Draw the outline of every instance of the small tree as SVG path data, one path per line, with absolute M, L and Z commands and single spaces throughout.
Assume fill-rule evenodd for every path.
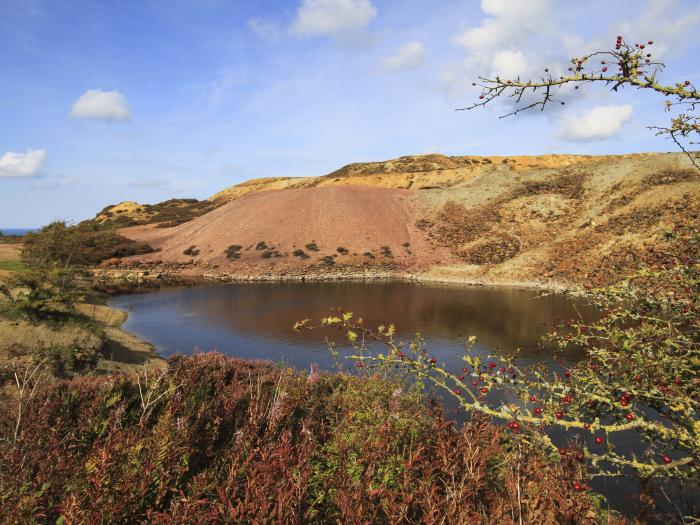
M 689 146 L 696 144 L 700 134 L 700 118 L 694 113 L 700 100 L 700 92 L 687 80 L 670 85 L 660 84 L 658 77 L 665 67 L 663 63 L 654 60 L 651 51 L 654 42 L 650 40 L 643 43 L 628 44 L 621 36 L 617 36 L 614 49 L 595 52 L 572 58 L 566 74 L 557 76 L 550 72 L 549 68 L 544 68 L 544 75 L 539 79 L 524 80 L 519 77 L 514 79 L 481 77 L 472 85 L 482 87 L 478 101 L 457 111 L 470 110 L 485 106 L 501 96 L 508 96 L 515 100 L 515 109 L 501 118 L 516 115 L 523 111 L 534 109 L 544 110 L 548 104 L 566 104 L 561 98 L 561 87 L 573 85 L 574 90 L 591 83 L 604 83 L 615 92 L 627 86 L 656 92 L 667 98 L 663 103 L 666 111 L 671 111 L 675 107 L 682 108 L 682 112 L 672 119 L 668 126 L 650 126 L 658 135 L 665 136 L 671 140 L 685 153 L 696 168 L 700 169 L 700 154 L 690 151 Z

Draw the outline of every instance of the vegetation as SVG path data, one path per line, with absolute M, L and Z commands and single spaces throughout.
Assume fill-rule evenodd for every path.
M 153 205 L 146 204 L 139 206 L 135 212 L 128 212 L 118 213 L 123 210 L 112 211 L 115 205 L 106 206 L 97 216 L 97 220 L 101 222 L 118 228 L 146 224 L 158 224 L 158 227 L 170 227 L 179 225 L 194 219 L 216 208 L 218 205 L 209 201 L 199 201 L 195 199 L 172 199 Z
M 194 256 L 192 257 L 197 256 L 200 252 L 200 250 L 194 245 L 192 245 L 183 251 L 183 255 Z
M 350 252 L 349 251 L 347 248 L 343 247 L 337 247 L 337 252 L 342 255 L 346 255 Z
M 305 245 L 306 249 L 310 251 L 318 251 L 320 250 L 318 246 L 315 242 L 312 241 L 312 242 Z
M 269 247 L 268 246 L 265 241 L 261 241 L 256 244 L 255 249 L 259 251 L 265 250 Z
M 323 257 L 322 256 L 321 260 L 325 265 L 329 266 L 333 266 L 335 263 L 333 256 L 327 255 Z
M 230 245 L 226 250 L 226 254 L 227 258 L 231 260 L 240 258 L 240 252 L 243 246 L 239 245 Z
M 211 352 L 187 358 L 173 358 L 163 374 L 80 378 L 46 382 L 38 368 L 18 375 L 17 392 L 0 404 L 0 521 L 4 523 L 235 523 L 341 523 L 587 523 L 606 520 L 592 496 L 575 491 L 566 480 L 580 476 L 582 466 L 573 460 L 553 464 L 479 417 L 457 429 L 421 403 L 417 392 L 403 389 L 400 384 L 373 376 L 357 377 L 341 374 L 302 374 L 263 363 L 229 359 Z
M 604 314 L 594 322 L 574 320 L 555 327 L 550 337 L 562 351 L 573 346 L 583 350 L 585 359 L 572 367 L 520 366 L 516 354 L 481 359 L 472 350 L 476 338 L 471 337 L 463 357 L 464 367 L 460 370 L 446 370 L 429 354 L 420 337 L 406 346 L 395 339 L 395 328 L 381 326 L 375 331 L 366 328 L 349 313 L 323 319 L 323 325 L 343 329 L 356 350 L 351 357 L 360 367 L 399 368 L 420 381 L 435 384 L 469 413 L 480 413 L 502 422 L 518 442 L 530 444 L 545 454 L 565 462 L 572 459 L 586 465 L 594 476 L 632 475 L 641 479 L 648 490 L 663 489 L 665 480 L 681 480 L 686 493 L 700 490 L 700 299 L 700 236 L 694 228 L 682 228 L 667 233 L 666 245 L 615 285 L 590 290 L 588 295 Z M 388 350 L 378 355 L 369 355 L 366 342 L 380 341 Z M 568 484 L 580 491 L 590 489 L 584 478 L 572 478 Z M 697 499 L 689 498 L 685 511 L 688 516 L 698 515 Z M 488 394 L 498 389 L 509 402 L 496 401 Z M 657 502 L 669 497 L 656 493 Z M 309 326 L 305 320 L 297 328 Z
M 21 261 L 7 260 L 2 260 L 0 263 L 0 270 L 3 270 L 13 272 L 20 272 L 26 270 L 26 266 Z
M 533 109 L 544 110 L 549 103 L 565 105 L 566 101 L 556 95 L 568 94 L 565 88 L 573 85 L 575 90 L 590 83 L 602 83 L 617 91 L 627 86 L 654 92 L 664 96 L 664 108 L 668 111 L 678 107 L 682 111 L 671 119 L 671 123 L 666 126 L 651 126 L 656 133 L 671 140 L 685 153 L 696 168 L 700 169 L 700 153 L 688 150 L 700 138 L 700 118 L 694 113 L 700 101 L 700 93 L 690 81 L 686 80 L 669 85 L 660 84 L 658 78 L 665 64 L 654 61 L 652 54 L 653 41 L 631 44 L 618 35 L 613 49 L 597 51 L 572 58 L 567 72 L 560 75 L 546 67 L 543 75 L 539 80 L 507 79 L 497 76 L 493 78 L 480 77 L 480 82 L 472 85 L 482 87 L 478 102 L 459 110 L 469 110 L 484 106 L 502 96 L 509 96 L 515 100 L 515 109 L 505 116 L 516 115 L 522 111 Z
M 308 259 L 309 257 L 310 256 L 303 251 L 305 250 L 299 249 L 295 249 L 293 252 L 293 256 L 296 256 L 301 258 L 302 259 Z

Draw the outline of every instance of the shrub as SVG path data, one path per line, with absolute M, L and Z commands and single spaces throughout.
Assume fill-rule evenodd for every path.
M 266 250 L 268 247 L 265 241 L 261 241 L 256 244 L 255 249 L 259 251 Z
M 301 258 L 302 259 L 307 259 L 310 257 L 301 249 L 296 249 L 293 251 L 293 255 Z
M 582 350 L 585 357 L 580 363 L 567 369 L 547 367 L 541 364 L 520 367 L 514 355 L 483 357 L 472 351 L 476 339 L 471 337 L 463 358 L 465 366 L 462 370 L 445 370 L 428 354 L 419 338 L 407 346 L 396 341 L 394 326 L 371 331 L 352 321 L 352 313 L 324 319 L 323 324 L 344 330 L 355 347 L 354 359 L 407 371 L 421 381 L 431 382 L 457 401 L 464 410 L 489 416 L 503 423 L 515 437 L 537 445 L 543 453 L 587 463 L 595 476 L 625 475 L 632 473 L 642 479 L 650 490 L 667 480 L 679 480 L 690 492 L 700 490 L 700 390 L 698 384 L 700 357 L 700 237 L 693 227 L 667 233 L 667 246 L 655 251 L 656 259 L 634 270 L 618 284 L 588 291 L 587 297 L 603 311 L 603 317 L 593 322 L 569 321 L 553 330 L 551 338 L 563 352 L 572 347 Z M 364 341 L 380 341 L 388 350 L 377 357 L 367 356 Z M 486 394 L 497 389 L 511 402 L 492 401 Z M 697 514 L 697 500 L 688 502 L 673 501 L 673 505 L 689 504 L 688 514 Z M 585 489 L 585 482 L 573 479 L 569 482 Z M 657 501 L 665 501 L 666 495 L 659 496 Z
M 368 259 L 373 259 L 376 257 L 370 252 L 368 251 L 363 253 L 364 256 L 370 258 Z
M 333 256 L 328 255 L 323 257 L 322 256 L 321 260 L 325 265 L 330 266 L 334 265 L 335 263 Z
M 242 247 L 241 245 L 230 245 L 225 251 L 227 258 L 231 260 L 240 258 L 240 254 L 239 252 L 241 251 Z
M 342 255 L 346 255 L 350 252 L 349 251 L 347 248 L 343 247 L 337 247 L 337 249 L 336 251 Z
M 311 243 L 305 245 L 306 249 L 310 251 L 320 251 L 318 246 L 315 242 L 311 242 Z
M 389 246 L 382 246 L 381 248 L 380 246 L 381 255 L 384 257 L 389 258 L 393 258 L 393 254 Z
M 200 252 L 200 251 L 195 245 L 191 245 L 193 246 L 190 246 L 185 250 L 183 252 L 184 255 L 193 256 L 197 256 Z
M 551 462 L 526 447 L 513 445 L 504 431 L 477 417 L 458 430 L 421 404 L 416 391 L 403 389 L 400 384 L 375 377 L 353 377 L 341 374 L 301 374 L 265 363 L 236 360 L 212 353 L 171 359 L 164 375 L 85 377 L 39 385 L 32 395 L 6 397 L 0 405 L 0 439 L 0 522 L 5 523 L 270 523 L 421 523 L 540 522 L 543 515 L 552 523 L 587 523 L 600 512 L 593 498 L 572 490 L 566 480 L 580 475 L 580 464 Z M 23 413 L 15 434 L 18 409 Z

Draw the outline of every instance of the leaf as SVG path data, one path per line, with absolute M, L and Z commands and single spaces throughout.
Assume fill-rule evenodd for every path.
M 350 342 L 352 343 L 356 341 L 358 336 L 357 333 L 356 333 L 351 330 L 350 329 L 347 333 L 347 337 Z

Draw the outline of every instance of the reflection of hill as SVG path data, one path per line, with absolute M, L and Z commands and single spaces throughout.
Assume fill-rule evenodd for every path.
M 382 323 L 394 322 L 404 338 L 421 331 L 428 340 L 456 340 L 458 336 L 476 335 L 482 344 L 507 350 L 517 347 L 532 351 L 554 317 L 576 317 L 576 310 L 567 298 L 560 296 L 537 297 L 537 291 L 502 288 L 458 288 L 397 283 L 385 284 L 323 283 L 306 284 L 285 283 L 286 284 L 233 285 L 186 289 L 164 295 L 171 307 L 196 313 L 218 327 L 289 342 L 301 342 L 310 337 L 320 340 L 320 334 L 294 334 L 290 327 L 298 320 L 309 318 L 315 321 L 330 314 L 330 308 L 337 307 L 352 311 L 365 320 L 365 325 L 373 328 Z M 591 316 L 591 310 L 579 306 L 579 310 Z

